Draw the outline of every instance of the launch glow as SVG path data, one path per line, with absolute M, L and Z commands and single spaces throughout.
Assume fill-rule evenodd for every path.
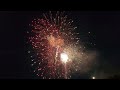
M 65 63 L 68 61 L 68 55 L 65 53 L 61 53 L 60 58 L 61 56 L 61 61 Z

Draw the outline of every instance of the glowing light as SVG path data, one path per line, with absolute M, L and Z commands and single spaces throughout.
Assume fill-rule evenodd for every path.
M 65 63 L 68 61 L 68 55 L 65 53 L 61 53 L 60 58 L 61 56 L 61 61 Z
M 95 77 L 92 77 L 92 79 L 95 79 Z

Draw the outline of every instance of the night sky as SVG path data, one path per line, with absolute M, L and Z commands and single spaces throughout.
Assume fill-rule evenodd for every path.
M 91 78 L 91 76 L 95 76 L 97 78 L 106 78 L 115 74 L 119 74 L 120 72 L 120 40 L 119 42 L 120 34 L 120 12 L 116 11 L 70 11 L 66 13 L 68 13 L 68 17 L 72 18 L 74 22 L 75 26 L 79 27 L 78 28 L 79 33 L 82 34 L 87 35 L 88 31 L 92 35 L 86 39 L 82 36 L 83 41 L 89 40 L 88 41 L 96 43 L 96 46 L 92 47 L 90 47 L 90 49 L 94 49 L 98 52 L 99 56 L 96 58 L 96 62 L 97 62 L 91 70 L 83 75 L 79 75 L 75 74 L 75 78 L 81 79 L 82 78 Z M 27 52 L 26 47 L 27 47 L 25 41 L 26 34 L 25 34 L 29 26 L 28 26 L 32 19 L 36 18 L 37 17 L 41 17 L 42 12 L 36 11 L 38 12 L 23 11 L 25 12 L 17 11 L 1 11 L 0 14 L 0 63 L 0 78 L 23 78 L 27 78 L 31 79 L 37 77 L 32 73 L 31 69 L 30 62 L 27 58 L 28 57 L 26 53 Z

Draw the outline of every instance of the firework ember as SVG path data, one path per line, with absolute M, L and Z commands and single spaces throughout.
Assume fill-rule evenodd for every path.
M 30 26 L 32 29 L 30 33 L 29 41 L 32 46 L 34 51 L 35 51 L 36 57 L 35 56 L 32 60 L 32 66 L 35 66 L 35 70 L 34 71 L 38 77 L 45 79 L 66 79 L 70 78 L 71 76 L 70 74 L 74 72 L 75 71 L 79 70 L 79 67 L 82 61 L 81 60 L 83 53 L 80 45 L 79 44 L 79 38 L 77 38 L 77 34 L 80 34 L 75 32 L 76 27 L 73 26 L 73 21 L 67 18 L 69 17 L 65 16 L 63 15 L 65 14 L 58 12 L 57 11 L 56 15 L 53 15 L 51 12 L 48 14 L 43 14 L 43 18 L 41 19 L 34 19 L 30 25 Z M 31 57 L 33 57 L 32 55 Z

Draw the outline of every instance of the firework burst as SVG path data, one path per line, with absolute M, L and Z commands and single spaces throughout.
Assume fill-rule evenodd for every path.
M 34 19 L 30 25 L 30 26 L 32 29 L 30 33 L 29 42 L 32 47 L 33 50 L 30 50 L 28 51 L 29 53 L 34 50 L 35 54 L 34 57 L 32 54 L 32 66 L 35 67 L 34 71 L 36 74 L 38 76 L 44 79 L 60 79 L 64 78 L 67 79 L 71 77 L 71 73 L 72 73 L 79 70 L 80 67 L 79 67 L 82 61 L 83 53 L 83 48 L 78 44 L 80 44 L 79 40 L 80 41 L 78 37 L 77 37 L 79 33 L 75 33 L 76 26 L 75 28 L 73 25 L 73 21 L 66 16 L 63 12 L 57 12 L 54 16 L 50 11 L 49 14 L 43 14 L 43 18 L 41 19 Z

